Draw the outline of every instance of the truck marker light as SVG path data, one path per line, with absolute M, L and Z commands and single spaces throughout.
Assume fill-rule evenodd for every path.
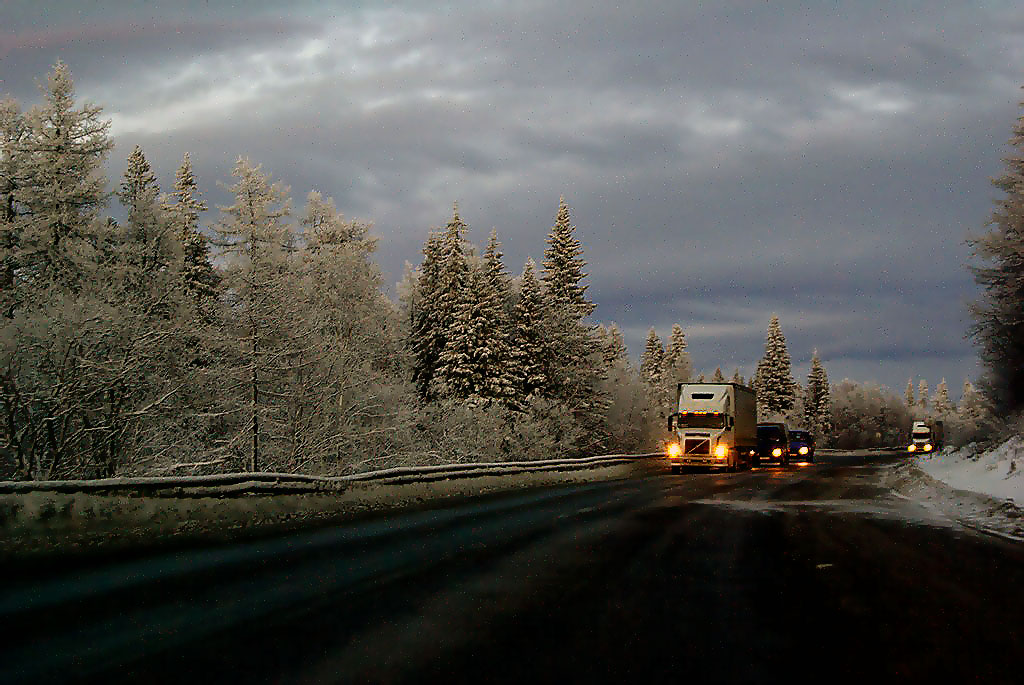
M 680 455 L 681 451 L 680 445 L 677 443 L 670 443 L 667 448 L 667 453 L 669 457 L 677 457 Z
M 782 452 L 781 448 L 774 448 L 772 451 L 772 456 L 777 458 L 782 456 Z
M 716 446 L 715 451 L 715 456 L 720 459 L 727 457 L 728 453 L 728 446 L 720 444 Z
M 908 452 L 912 452 L 916 451 L 916 445 L 912 444 L 907 447 Z

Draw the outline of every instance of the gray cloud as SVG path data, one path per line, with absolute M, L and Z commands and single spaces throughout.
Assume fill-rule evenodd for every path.
M 373 220 L 381 238 L 379 259 L 390 283 L 399 277 L 405 260 L 416 262 L 428 228 L 444 223 L 455 199 L 479 243 L 496 226 L 510 271 L 518 272 L 527 255 L 540 259 L 560 194 L 566 196 L 585 247 L 597 319 L 620 323 L 632 350 L 638 351 L 650 325 L 665 336 L 674 321 L 688 329 L 697 366 L 753 369 L 771 312 L 779 312 L 798 372 L 804 374 L 811 349 L 819 349 L 834 380 L 848 375 L 901 387 L 910 374 L 958 381 L 977 372 L 963 304 L 977 295 L 966 269 L 966 233 L 983 228 L 994 192 L 986 179 L 997 172 L 1017 109 L 1019 65 L 1024 56 L 1024 10 L 1011 3 L 941 7 L 936 3 L 844 3 L 840 9 L 819 3 L 649 3 L 627 7 L 538 2 L 455 3 L 443 11 L 421 3 L 304 4 L 283 14 L 278 3 L 187 3 L 171 11 L 140 1 L 105 8 L 49 2 L 45 14 L 32 3 L 15 2 L 0 39 L 5 89 L 26 103 L 36 98 L 33 84 L 58 57 L 71 64 L 80 94 L 107 107 L 118 142 L 110 172 L 117 176 L 132 145 L 141 144 L 168 184 L 183 151 L 189 150 L 211 201 L 227 201 L 215 181 L 227 179 L 236 156 L 248 155 L 291 186 L 298 203 L 311 187 L 333 196 L 346 215 Z

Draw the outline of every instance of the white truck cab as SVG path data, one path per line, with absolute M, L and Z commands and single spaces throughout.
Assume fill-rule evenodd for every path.
M 736 470 L 742 466 L 749 467 L 757 445 L 756 428 L 756 401 L 754 391 L 746 386 L 730 383 L 680 383 L 677 387 L 676 412 L 668 417 L 668 429 L 673 435 L 665 450 L 673 473 L 677 473 L 685 466 L 699 466 Z

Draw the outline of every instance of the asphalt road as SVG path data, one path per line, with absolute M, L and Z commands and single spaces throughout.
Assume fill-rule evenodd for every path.
M 1024 649 L 1024 546 L 958 526 L 879 486 L 879 475 L 891 460 L 831 455 L 825 464 L 731 474 L 669 474 L 667 467 L 634 479 L 499 496 L 277 538 L 198 550 L 180 550 L 68 572 L 56 569 L 42 578 L 16 578 L 0 587 L 0 681 L 194 682 L 777 682 L 781 681 L 1020 682 Z

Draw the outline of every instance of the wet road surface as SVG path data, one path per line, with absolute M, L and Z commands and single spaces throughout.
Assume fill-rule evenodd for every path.
M 1024 545 L 968 530 L 886 490 L 878 481 L 893 459 L 831 455 L 814 465 L 728 474 L 669 474 L 667 466 L 630 480 L 541 490 L 461 502 L 455 505 L 212 549 L 180 550 L 38 579 L 19 579 L 0 590 L 0 620 L 8 637 L 0 644 L 0 681 L 224 682 L 624 682 L 933 681 L 1018 682 L 1024 647 Z

